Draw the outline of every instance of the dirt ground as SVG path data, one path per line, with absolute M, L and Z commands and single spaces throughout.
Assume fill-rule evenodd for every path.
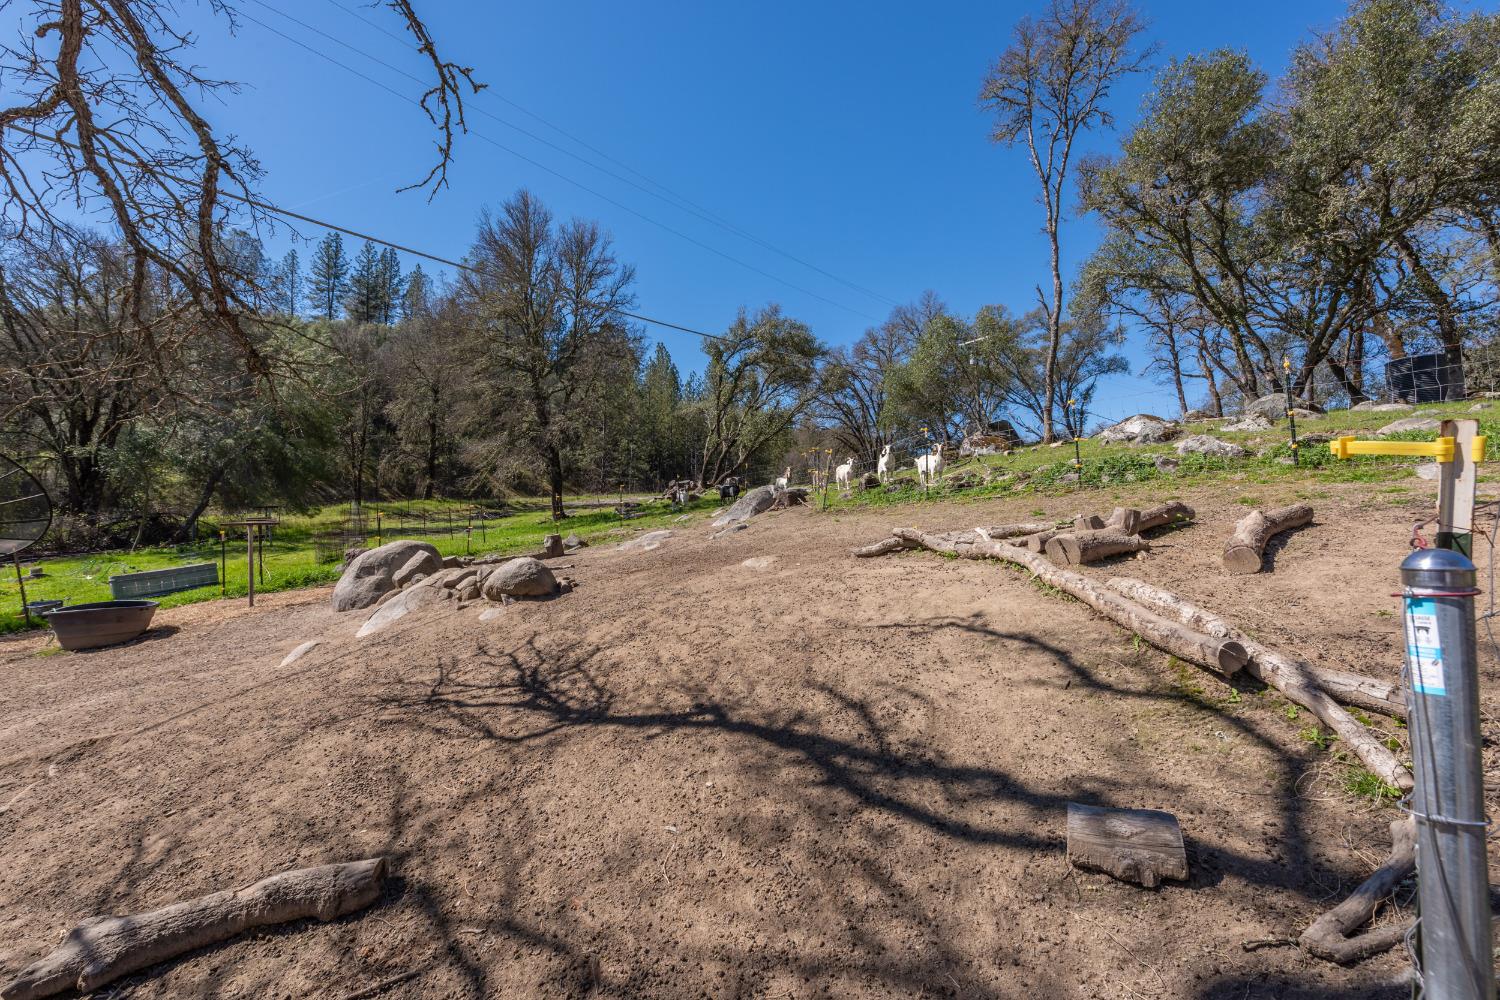
M 131 977 L 101 994 L 116 997 L 1224 997 L 1400 997 L 1405 958 L 1394 953 L 1345 970 L 1281 945 L 1379 864 L 1393 813 L 1345 791 L 1346 771 L 1277 697 L 1181 666 L 1011 568 L 915 553 L 856 561 L 847 552 L 898 524 L 950 528 L 1074 513 L 1114 502 L 1099 495 L 1049 501 L 940 503 L 835 517 L 800 510 L 757 517 L 748 530 L 714 542 L 698 522 L 649 553 L 596 546 L 563 561 L 579 588 L 553 601 L 515 604 L 481 624 L 481 607 L 440 611 L 355 641 L 364 613 L 333 614 L 324 590 L 169 610 L 140 642 L 92 654 L 58 654 L 36 636 L 0 642 L 0 973 L 18 971 L 89 914 L 137 912 L 300 866 L 388 854 L 397 873 L 375 907 L 325 925 L 307 921 L 239 938 Z M 1199 510 L 1198 525 L 1161 537 L 1150 554 L 1088 572 L 1136 575 L 1166 586 L 1317 662 L 1394 678 L 1399 665 L 1396 572 L 1414 521 L 1428 516 L 1430 483 L 1395 498 L 1365 484 L 1330 488 L 1316 501 L 1317 523 L 1277 545 L 1272 573 L 1228 579 L 1216 564 L 1229 524 L 1244 513 L 1233 484 L 1182 495 Z M 1063 856 L 1067 801 L 1172 810 L 1188 840 L 1192 881 L 1149 891 L 1069 869 Z M 1485 650 L 1486 714 L 1494 718 L 1496 660 Z M 282 656 L 309 638 L 323 643 L 288 668 Z M 1268 504 L 1291 497 L 1257 485 Z

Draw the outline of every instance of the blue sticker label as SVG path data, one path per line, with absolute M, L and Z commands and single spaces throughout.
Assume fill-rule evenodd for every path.
M 1411 597 L 1406 600 L 1405 622 L 1408 660 L 1414 691 L 1425 695 L 1446 696 L 1441 640 L 1438 631 L 1436 602 L 1430 597 Z

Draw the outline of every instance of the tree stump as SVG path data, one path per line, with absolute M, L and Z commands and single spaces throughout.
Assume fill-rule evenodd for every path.
M 549 534 L 545 536 L 542 557 L 547 558 L 562 557 L 565 553 L 565 549 L 562 536 L 559 534 Z
M 1234 532 L 1226 543 L 1222 558 L 1225 569 L 1232 574 L 1248 575 L 1260 572 L 1262 568 L 1264 548 L 1271 538 L 1277 534 L 1310 523 L 1313 517 L 1313 508 L 1307 504 L 1296 504 L 1267 512 L 1253 511 L 1238 522 Z
M 1067 855 L 1070 863 L 1081 868 L 1103 872 L 1119 879 L 1155 889 L 1164 879 L 1186 880 L 1189 876 L 1184 844 L 1178 822 L 1172 814 L 1155 810 L 1102 808 L 1069 802 L 1067 808 Z

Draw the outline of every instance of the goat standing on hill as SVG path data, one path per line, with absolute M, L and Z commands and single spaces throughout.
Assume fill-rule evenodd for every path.
M 919 484 L 925 487 L 929 487 L 940 481 L 943 467 L 942 450 L 942 444 L 933 444 L 931 451 L 927 454 L 918 456 L 915 462 L 918 476 Z
M 891 445 L 888 443 L 883 446 L 877 462 L 877 475 L 882 483 L 887 481 L 889 473 L 889 462 L 891 450 Z
M 791 467 L 787 467 L 783 475 L 777 478 L 775 482 L 776 489 L 783 490 L 787 488 L 789 484 L 791 475 Z
M 850 488 L 855 459 L 851 456 L 847 461 L 836 468 L 835 473 L 838 488 L 842 491 Z

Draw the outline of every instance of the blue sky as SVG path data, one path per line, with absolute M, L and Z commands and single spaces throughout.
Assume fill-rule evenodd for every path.
M 479 211 L 529 187 L 559 215 L 597 218 L 612 232 L 622 257 L 637 264 L 639 311 L 695 328 L 720 331 L 741 307 L 776 301 L 830 343 L 845 343 L 929 287 L 962 314 L 991 302 L 1027 309 L 1047 272 L 1036 183 L 1022 150 L 994 146 L 975 98 L 980 79 L 1030 3 L 764 3 L 754 4 L 482 3 L 417 0 L 446 58 L 470 65 L 490 88 L 471 101 L 471 134 L 459 139 L 450 188 L 432 198 L 395 189 L 422 176 L 431 162 L 433 133 L 413 103 L 422 88 L 400 73 L 423 76 L 422 58 L 401 41 L 395 15 L 354 0 L 243 0 L 245 18 L 233 35 L 202 6 L 186 10 L 199 23 L 198 64 L 244 87 L 209 102 L 212 119 L 255 151 L 265 171 L 264 194 L 280 204 L 449 257 L 465 253 Z M 1344 5 L 1323 0 L 1220 4 L 1173 1 L 1142 5 L 1163 59 L 1224 46 L 1243 48 L 1275 76 L 1298 41 L 1336 22 Z M 1146 359 L 1131 347 L 1132 373 L 1103 385 L 1095 403 L 1102 416 L 1172 408 L 1170 390 L 1138 375 Z M 1098 238 L 1089 219 L 1073 218 L 1064 234 L 1066 267 L 1076 267 Z M 650 327 L 687 372 L 702 363 L 695 337 Z M 1122 130 L 1133 122 L 1149 79 L 1142 76 L 1117 94 L 1114 105 Z M 734 233 L 682 208 L 678 195 L 729 223 Z M 405 101 L 324 59 L 329 56 L 407 96 Z M 745 232 L 823 270 L 823 274 L 742 237 Z M 1092 136 L 1088 149 L 1114 149 L 1119 135 Z M 549 126 L 555 126 L 615 160 L 608 161 Z M 301 48 L 251 18 L 304 42 Z

